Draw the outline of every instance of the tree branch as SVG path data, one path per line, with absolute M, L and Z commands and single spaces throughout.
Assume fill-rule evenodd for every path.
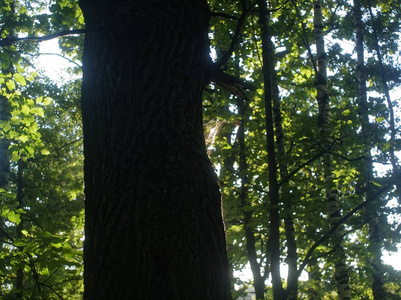
M 310 256 L 311 257 L 315 249 L 322 244 L 336 231 L 338 227 L 342 225 L 351 217 L 358 211 L 366 206 L 371 202 L 372 202 L 389 189 L 401 178 L 399 177 L 393 177 L 388 184 L 379 189 L 379 190 L 360 204 L 353 209 L 332 226 L 329 231 L 320 238 L 308 251 L 299 269 L 295 275 L 295 278 L 299 278 L 300 275 L 306 266 L 310 261 Z
M 238 44 L 238 41 L 242 27 L 247 17 L 247 16 L 251 10 L 257 3 L 257 1 L 256 1 L 248 7 L 246 7 L 246 5 L 245 1 L 241 1 L 242 7 L 242 11 L 241 15 L 238 19 L 238 20 L 234 34 L 229 48 L 225 54 L 220 58 L 219 58 L 215 64 L 217 68 L 219 68 L 223 65 L 229 60 L 231 56 L 234 51 L 235 46 Z
M 252 90 L 256 89 L 250 83 L 225 73 L 221 70 L 217 68 L 216 64 L 212 64 L 210 75 L 210 80 L 213 82 L 229 91 L 232 95 L 237 96 L 245 100 L 250 101 L 246 95 L 242 89 Z
M 284 177 L 278 184 L 279 187 L 283 185 L 285 183 L 289 181 L 292 176 L 293 176 L 300 170 L 314 161 L 319 158 L 324 154 L 328 152 L 327 151 L 323 151 L 315 155 L 304 163 L 299 166 L 288 174 L 288 176 Z
M 64 36 L 72 35 L 77 34 L 83 34 L 87 32 L 86 29 L 75 29 L 73 30 L 63 31 L 44 36 L 37 37 L 33 36 L 23 37 L 19 38 L 17 37 L 13 37 L 7 38 L 0 40 L 0 47 L 8 46 L 14 43 L 14 42 L 23 41 L 35 41 L 40 42 L 45 41 Z
M 222 17 L 228 19 L 235 20 L 239 20 L 239 18 L 235 16 L 230 15 L 225 13 L 219 12 L 210 12 L 210 15 L 216 17 Z

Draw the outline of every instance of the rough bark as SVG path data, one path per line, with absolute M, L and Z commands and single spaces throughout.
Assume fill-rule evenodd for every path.
M 221 202 L 215 174 L 206 153 L 202 122 L 201 92 L 208 76 L 208 7 L 204 0 L 134 1 L 99 1 L 81 0 L 80 4 L 84 14 L 88 32 L 85 39 L 83 66 L 82 107 L 84 134 L 86 211 L 84 256 L 85 264 L 84 282 L 85 288 L 84 299 L 231 299 L 224 230 L 221 213 Z
M 261 28 L 262 52 L 263 67 L 262 67 L 264 82 L 264 95 L 266 131 L 266 140 L 269 180 L 269 214 L 270 218 L 269 235 L 269 250 L 271 267 L 270 267 L 272 279 L 273 291 L 274 300 L 286 299 L 286 294 L 282 286 L 282 282 L 280 272 L 280 237 L 279 192 L 279 188 L 277 180 L 277 167 L 275 151 L 273 109 L 272 98 L 271 79 L 269 55 L 269 44 L 271 41 L 269 30 L 269 17 L 267 11 L 266 2 L 263 0 L 259 0 L 259 21 Z
M 370 137 L 370 129 L 368 111 L 368 105 L 366 83 L 365 65 L 363 41 L 364 38 L 361 5 L 360 0 L 354 0 L 355 32 L 356 41 L 355 50 L 357 54 L 358 95 L 358 112 L 361 122 L 362 131 L 361 132 L 363 143 L 366 145 L 363 154 L 365 158 L 361 167 L 362 181 L 362 190 L 364 198 L 368 199 L 372 193 L 370 186 L 370 182 L 373 177 L 373 166 L 371 154 Z M 382 243 L 380 237 L 378 220 L 376 217 L 376 213 L 375 208 L 371 207 L 371 209 L 367 212 L 369 221 L 369 238 L 371 253 L 371 264 L 373 272 L 372 279 L 372 290 L 374 299 L 377 300 L 385 299 L 385 292 L 383 282 L 383 268 L 381 258 L 381 249 Z
M 319 108 L 318 123 L 322 147 L 328 150 L 332 141 L 330 135 L 330 108 L 329 97 L 327 87 L 327 68 L 326 55 L 324 45 L 323 18 L 322 11 L 322 4 L 320 0 L 314 1 L 314 31 L 317 55 L 317 71 L 315 85 L 317 92 L 317 99 Z M 343 228 L 341 227 L 334 232 L 332 240 L 333 252 L 333 260 L 335 267 L 335 279 L 338 295 L 338 299 L 342 300 L 351 299 L 348 270 L 346 264 L 346 257 L 342 242 Z M 333 166 L 333 160 L 331 154 L 327 153 L 322 157 L 323 169 L 323 174 L 325 185 L 328 214 L 328 219 L 331 226 L 338 222 L 341 218 L 341 213 L 337 189 L 334 179 Z
M 2 136 L 0 136 L 0 189 L 8 189 L 9 180 L 10 172 L 10 159 L 8 154 L 8 150 L 10 143 L 10 141 Z M 0 121 L 4 121 L 8 122 L 11 118 L 9 101 L 5 96 L 1 94 L 0 97 Z M 3 65 L 8 67 L 2 67 L 1 72 L 5 75 L 9 74 L 13 72 L 13 66 L 10 59 L 8 62 L 6 60 Z M 6 47 L 0 50 L 5 52 L 1 56 L 3 60 L 11 57 L 13 52 L 13 51 Z M 11 22 L 5 22 L 8 28 L 2 28 L 9 33 L 6 37 L 10 38 L 14 37 L 14 29 L 9 27 Z M 12 19 L 15 13 L 15 3 L 11 1 L 10 8 L 11 6 L 10 18 Z M 3 87 L 7 89 L 5 85 Z

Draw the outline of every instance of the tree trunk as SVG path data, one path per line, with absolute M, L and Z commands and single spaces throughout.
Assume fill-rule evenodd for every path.
M 269 177 L 269 214 L 270 218 L 269 235 L 269 247 L 273 290 L 273 295 L 275 300 L 286 299 L 286 294 L 282 286 L 280 271 L 280 232 L 279 197 L 279 189 L 277 179 L 277 167 L 275 151 L 273 116 L 273 111 L 271 81 L 270 64 L 268 52 L 271 37 L 269 31 L 269 21 L 266 3 L 264 0 L 259 0 L 259 22 L 261 27 L 262 53 L 263 62 L 264 94 L 266 131 L 267 154 Z
M 84 282 L 85 286 L 84 299 L 203 299 L 231 299 L 230 286 L 220 195 L 215 174 L 206 153 L 202 122 L 202 90 L 208 79 L 209 56 L 208 29 L 208 8 L 205 0 L 92 1 L 81 0 L 80 4 L 85 17 L 87 32 L 85 42 L 83 65 L 82 107 L 84 134 L 86 213 L 84 258 L 85 262 Z
M 393 175 L 398 176 L 401 172 L 397 163 L 397 159 L 394 147 L 393 145 L 396 144 L 396 140 L 397 131 L 395 121 L 395 117 L 394 106 L 390 96 L 390 89 L 387 83 L 386 76 L 386 71 L 384 66 L 381 47 L 379 43 L 379 33 L 377 31 L 375 24 L 375 17 L 373 13 L 371 5 L 371 1 L 369 0 L 368 5 L 369 12 L 372 24 L 373 34 L 373 41 L 379 67 L 379 71 L 382 88 L 386 99 L 389 115 L 389 130 L 390 138 L 388 142 L 391 146 L 389 148 L 390 160 L 392 167 Z M 396 194 L 398 198 L 399 202 L 401 202 L 401 183 L 397 182 L 396 187 Z
M 250 210 L 251 204 L 248 195 L 248 185 L 247 180 L 248 178 L 246 174 L 248 167 L 246 158 L 245 135 L 245 113 L 247 106 L 246 100 L 238 98 L 237 104 L 238 106 L 238 113 L 241 118 L 237 134 L 239 149 L 239 162 L 238 171 L 241 182 L 240 191 L 239 195 L 244 216 L 243 221 L 246 243 L 246 248 L 247 256 L 251 269 L 253 277 L 253 284 L 255 291 L 256 300 L 264 300 L 265 284 L 265 279 L 261 273 L 260 264 L 257 259 L 258 257 L 256 247 L 255 234 L 254 229 L 251 224 L 252 218 L 252 211 Z
M 8 151 L 10 145 L 10 141 L 6 136 L 2 136 L 4 131 L 0 129 L 0 191 L 2 193 L 9 188 L 10 168 L 10 158 Z M 15 50 L 10 48 L 9 45 L 1 48 L 2 53 L 0 55 L 3 61 L 2 62 L 3 67 L 1 69 L 3 75 L 10 75 L 13 71 L 12 57 Z M 0 122 L 8 123 L 11 119 L 11 107 L 8 98 L 1 93 L 0 98 Z M 11 38 L 14 37 L 14 28 L 10 24 L 15 15 L 15 3 L 13 0 L 10 4 L 11 10 L 7 18 L 3 15 L 2 19 L 3 24 L 2 32 L 8 32 L 7 38 Z M 3 240 L 11 239 L 6 229 L 4 217 L 0 217 L 0 252 L 3 252 Z M 3 277 L 0 277 L 0 297 L 3 296 Z M 3 260 L 0 263 L 0 267 L 3 271 L 5 267 Z M 8 91 L 8 89 L 5 84 L 0 86 L 1 89 Z
M 8 139 L 1 137 L 0 140 L 0 189 L 8 189 L 9 179 L 9 174 L 10 170 L 8 150 L 10 143 Z M 0 96 L 0 121 L 7 122 L 10 120 L 9 105 L 7 98 L 3 96 Z
M 0 136 L 0 189 L 8 189 L 9 180 L 10 172 L 10 158 L 8 153 L 8 149 L 10 145 L 10 141 L 2 136 Z M 1 56 L 3 61 L 1 70 L 3 75 L 8 75 L 12 73 L 14 68 L 13 63 L 12 57 L 15 50 L 11 49 L 8 47 L 2 47 L 1 51 L 4 51 Z M 14 29 L 10 24 L 14 24 L 13 23 L 15 15 L 15 3 L 13 0 L 10 4 L 11 10 L 9 15 L 6 20 L 2 20 L 5 24 L 3 30 L 8 33 L 7 38 L 13 38 L 15 34 Z M 2 94 L 0 96 L 0 121 L 9 122 L 11 118 L 10 107 L 7 97 Z M 5 84 L 1 87 L 4 88 L 8 91 L 8 89 Z M 4 226 L 1 223 L 0 226 Z
M 314 1 L 314 30 L 317 54 L 317 71 L 315 85 L 317 92 L 317 98 L 319 109 L 318 123 L 322 147 L 328 150 L 332 142 L 330 135 L 330 110 L 329 97 L 327 87 L 327 80 L 326 55 L 324 47 L 323 19 L 322 10 L 322 4 L 320 0 Z M 342 300 L 351 299 L 348 270 L 346 264 L 346 257 L 342 240 L 343 230 L 341 226 L 333 235 L 332 243 L 333 249 L 333 258 L 335 266 L 335 278 L 338 294 L 338 299 Z M 331 226 L 338 222 L 342 218 L 338 196 L 337 186 L 334 181 L 333 166 L 332 164 L 333 160 L 331 154 L 327 153 L 322 158 L 325 187 L 329 222 Z
M 288 299 L 293 300 L 297 299 L 298 279 L 296 276 L 297 272 L 297 250 L 293 217 L 293 212 L 289 182 L 287 180 L 281 187 L 280 198 L 284 207 L 284 227 L 287 245 L 287 253 L 286 262 L 288 266 L 287 289 Z M 281 179 L 288 177 L 288 173 L 287 164 L 284 162 L 286 154 L 284 145 L 284 132 L 282 123 L 281 108 L 277 76 L 275 68 L 275 48 L 273 42 L 269 38 L 268 49 L 268 55 L 271 78 L 271 87 L 273 107 L 273 114 L 275 133 L 277 148 L 279 170 Z
M 322 297 L 323 293 L 322 293 L 320 288 L 321 284 L 321 270 L 320 270 L 318 261 L 315 258 L 308 263 L 308 281 L 307 290 L 308 300 L 317 300 L 322 299 Z
M 364 38 L 362 18 L 361 5 L 360 0 L 354 0 L 355 31 L 356 43 L 355 50 L 357 54 L 358 95 L 358 113 L 360 117 L 362 128 L 361 132 L 363 141 L 365 145 L 364 154 L 365 159 L 361 168 L 363 192 L 364 199 L 368 199 L 372 193 L 370 186 L 370 181 L 373 177 L 373 167 L 370 142 L 371 137 L 370 134 L 366 82 L 363 41 Z M 376 209 L 371 206 L 369 211 L 367 212 L 369 221 L 369 238 L 371 253 L 371 264 L 373 272 L 372 279 L 372 291 L 375 300 L 385 299 L 385 292 L 383 282 L 383 268 L 381 258 L 381 249 L 382 243 L 380 238 L 378 221 Z
M 24 299 L 24 265 L 21 263 L 24 262 L 24 247 L 18 247 L 19 253 L 19 257 L 20 265 L 16 271 L 16 287 L 17 291 L 16 296 L 17 299 Z M 21 160 L 18 161 L 17 178 L 17 191 L 16 198 L 18 205 L 18 209 L 23 209 L 24 205 L 24 196 L 23 192 L 24 178 L 24 173 L 25 163 Z M 22 230 L 24 229 L 24 225 L 23 216 L 21 216 L 21 220 L 16 227 L 16 235 L 17 239 L 21 239 L 23 236 Z

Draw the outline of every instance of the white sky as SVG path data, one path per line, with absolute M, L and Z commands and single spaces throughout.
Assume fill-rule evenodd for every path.
M 40 47 L 40 53 L 46 53 L 39 56 L 36 60 L 36 64 L 39 70 L 43 71 L 45 75 L 57 82 L 60 83 L 65 79 L 72 78 L 72 76 L 65 70 L 69 67 L 74 67 L 74 64 L 66 59 L 60 56 L 61 52 L 58 46 L 58 39 L 54 39 L 47 41 L 41 42 Z

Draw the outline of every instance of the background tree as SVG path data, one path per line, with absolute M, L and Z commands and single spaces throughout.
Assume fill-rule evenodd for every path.
M 235 299 L 245 295 L 254 287 L 258 299 L 272 298 L 271 271 L 275 269 L 275 291 L 288 291 L 288 298 L 333 299 L 337 297 L 333 257 L 336 252 L 334 235 L 342 241 L 349 273 L 351 294 L 354 299 L 400 298 L 400 272 L 382 262 L 383 252 L 396 250 L 400 240 L 398 178 L 400 142 L 397 90 L 400 83 L 399 37 L 400 4 L 396 1 L 361 1 L 358 14 L 357 3 L 324 0 L 321 27 L 324 32 L 330 119 L 330 144 L 324 148 L 318 124 L 319 113 L 315 82 L 317 50 L 315 46 L 313 1 L 228 1 L 210 0 L 210 12 L 188 3 L 183 10 L 154 9 L 147 11 L 147 6 L 110 6 L 110 11 L 89 8 L 89 39 L 94 46 L 88 56 L 114 36 L 114 40 L 104 47 L 99 71 L 94 70 L 102 88 L 107 109 L 100 116 L 104 122 L 97 132 L 107 148 L 88 148 L 103 151 L 104 168 L 96 174 L 106 180 L 99 192 L 108 190 L 111 196 L 98 205 L 111 213 L 88 218 L 104 225 L 104 245 L 116 250 L 113 264 L 127 248 L 117 223 L 108 223 L 109 217 L 122 213 L 122 220 L 132 220 L 128 209 L 118 206 L 111 208 L 109 199 L 147 199 L 172 199 L 174 195 L 192 194 L 188 178 L 208 178 L 202 183 L 214 190 L 212 198 L 219 196 L 204 154 L 201 120 L 202 113 L 208 154 L 214 164 L 223 197 L 232 293 Z M 75 63 L 69 72 L 79 79 L 83 42 L 83 16 L 76 1 L 62 0 L 47 2 L 37 1 L 5 1 L 1 7 L 1 60 L 3 71 L 12 61 L 13 73 L 3 72 L 0 77 L 2 100 L 6 99 L 9 115 L 0 122 L 1 141 L 10 165 L 8 190 L 1 190 L 1 215 L 4 221 L 0 258 L 1 262 L 2 298 L 69 299 L 82 297 L 83 184 L 80 114 L 80 80 L 57 81 L 57 85 L 34 72 L 32 62 L 38 54 L 38 41 L 58 37 L 62 53 Z M 206 221 L 197 213 L 212 210 L 221 238 L 222 232 L 218 200 L 207 206 L 206 195 L 195 210 L 189 209 L 191 202 L 148 201 L 149 207 L 165 216 L 175 210 L 167 204 L 174 203 L 188 209 L 163 223 L 162 218 L 140 219 L 151 227 L 141 226 L 152 232 L 152 238 L 136 244 L 152 252 L 153 270 L 165 275 L 188 248 L 163 252 L 152 245 L 169 244 L 179 237 L 176 224 L 194 224 L 187 229 L 205 228 Z M 331 176 L 342 216 L 337 222 L 328 223 L 322 157 L 330 157 Z M 274 124 L 266 131 L 266 98 L 272 93 Z M 263 42 L 259 18 L 268 15 L 271 44 Z M 199 18 L 191 18 L 192 26 L 181 26 L 187 16 L 170 20 L 169 15 L 176 15 L 199 11 Z M 196 148 L 205 165 L 197 167 L 188 153 Z M 276 160 L 267 161 L 266 139 L 274 137 L 271 148 Z M 169 156 L 181 162 L 174 170 L 186 177 L 173 177 Z M 207 14 L 211 19 L 209 29 L 211 63 L 207 53 Z M 148 184 L 139 191 L 129 184 L 121 185 L 126 180 Z M 263 58 L 267 53 L 270 75 L 263 76 Z M 17 288 L 17 269 L 24 277 L 23 290 Z M 205 271 L 213 263 L 197 255 Z M 148 51 L 136 46 L 135 41 L 148 41 Z M 92 102 L 94 109 L 86 109 L 87 114 L 95 118 L 98 106 Z M 142 148 L 146 162 L 131 154 Z M 253 271 L 250 280 L 239 274 L 249 268 Z M 171 290 L 185 292 L 185 283 L 180 283 Z M 179 63 L 189 58 L 182 53 L 195 54 L 184 67 Z M 265 92 L 266 76 L 271 82 L 271 92 Z M 132 77 L 144 89 L 129 86 Z M 111 70 L 125 71 L 119 80 Z M 149 88 L 152 81 L 159 82 L 160 89 Z M 139 205 L 135 213 L 147 211 L 148 207 Z M 196 138 L 196 145 L 189 142 L 190 131 Z M 190 245 L 196 245 L 196 235 L 190 235 Z M 217 248 L 211 250 L 224 253 L 224 243 Z M 278 213 L 278 222 L 271 218 L 271 211 Z M 129 93 L 117 93 L 124 87 L 129 87 Z M 137 172 L 127 172 L 132 165 L 138 167 Z M 137 123 L 138 131 L 126 131 Z M 116 162 L 124 168 L 108 168 Z M 366 98 L 361 97 L 366 79 Z M 116 23 L 108 23 L 111 15 L 116 17 Z M 156 155 L 156 149 L 164 149 L 163 155 Z M 309 280 L 300 274 L 304 270 L 309 274 Z M 202 107 L 199 95 L 204 87 Z M 123 190 L 123 194 L 110 192 L 115 189 Z M 197 105 L 186 105 L 191 98 Z M 174 35 L 163 34 L 173 28 Z M 194 121 L 192 128 L 182 125 Z M 143 282 L 158 282 L 143 277 Z M 271 199 L 275 189 L 279 197 Z M 270 259 L 273 247 L 277 255 Z M 156 17 L 160 11 L 166 12 L 162 17 Z M 163 131 L 155 130 L 162 123 Z M 297 292 L 290 286 L 298 284 Z M 145 122 L 152 116 L 161 116 Z M 289 274 L 284 276 L 288 264 Z

